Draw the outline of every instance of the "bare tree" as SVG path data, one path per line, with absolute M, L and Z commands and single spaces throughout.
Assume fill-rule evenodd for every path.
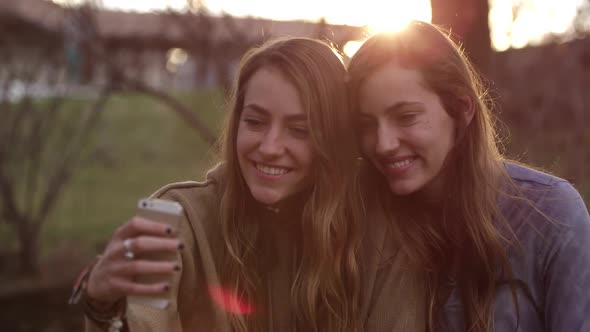
M 211 145 L 216 141 L 216 135 L 200 118 L 198 114 L 183 104 L 168 92 L 151 86 L 141 78 L 130 74 L 123 64 L 119 63 L 114 59 L 107 46 L 109 41 L 106 36 L 99 35 L 97 27 L 91 27 L 92 39 L 85 43 L 85 49 L 89 58 L 105 67 L 109 77 L 108 85 L 112 89 L 119 92 L 136 92 L 147 96 L 164 105 L 183 119 L 185 123 L 197 132 L 205 142 Z M 211 29 L 206 14 L 206 9 L 199 7 L 196 13 L 189 12 L 181 14 L 169 10 L 168 14 L 171 24 L 182 24 L 187 32 L 192 32 L 192 34 L 185 33 L 185 41 L 177 47 L 186 47 L 185 45 L 194 45 L 198 55 L 208 55 L 212 47 L 207 39 Z M 96 7 L 92 5 L 86 5 L 73 9 L 76 13 L 84 16 L 85 24 L 95 24 Z
M 251 47 L 261 43 L 263 39 L 262 34 L 257 38 L 253 38 L 246 32 L 254 28 L 250 26 L 238 25 L 235 18 L 227 14 L 223 14 L 220 18 L 211 16 L 203 1 L 195 0 L 188 0 L 189 12 L 177 12 L 171 11 L 167 13 L 171 25 L 179 26 L 184 37 L 181 43 L 190 56 L 197 62 L 195 76 L 198 80 L 203 78 L 208 68 L 213 68 L 215 75 L 219 80 L 220 85 L 226 93 L 230 90 L 232 82 L 231 68 L 234 61 Z M 225 35 L 220 39 L 219 34 Z
M 99 47 L 93 46 L 92 53 L 95 58 L 108 68 L 107 70 L 110 74 L 109 87 L 115 91 L 122 92 L 135 92 L 143 94 L 165 105 L 179 116 L 192 128 L 197 131 L 203 140 L 212 146 L 216 140 L 216 136 L 212 131 L 205 123 L 201 121 L 197 114 L 184 105 L 177 99 L 167 92 L 150 86 L 142 80 L 127 74 L 121 65 L 112 60 L 105 52 L 104 50 Z
M 39 240 L 41 231 L 53 209 L 70 181 L 91 151 L 91 139 L 105 104 L 110 94 L 110 89 L 101 90 L 95 101 L 86 103 L 84 107 L 76 107 L 61 94 L 41 98 L 33 88 L 37 84 L 49 85 L 57 81 L 59 74 L 41 62 L 34 64 L 28 62 L 24 66 L 14 63 L 10 66 L 4 66 L 1 72 L 0 111 L 3 120 L 0 123 L 0 221 L 6 223 L 14 230 L 18 240 L 18 251 L 22 273 L 33 274 L 38 271 L 40 245 Z M 25 68 L 25 73 L 18 70 Z
M 67 8 L 66 15 L 70 15 L 73 35 L 68 34 L 66 30 L 46 31 L 32 29 L 24 44 L 22 34 L 0 33 L 0 110 L 2 117 L 0 124 L 0 222 L 5 222 L 17 235 L 19 261 L 23 272 L 30 274 L 38 273 L 41 231 L 71 179 L 93 153 L 93 136 L 108 98 L 115 91 L 137 92 L 153 98 L 175 112 L 200 134 L 204 141 L 213 144 L 217 136 L 199 119 L 198 115 L 170 94 L 151 86 L 140 78 L 131 74 L 110 55 L 107 41 L 95 26 L 95 7 L 87 6 L 79 8 Z M 185 42 L 181 46 L 206 59 L 214 59 L 217 67 L 227 69 L 231 56 L 238 57 L 252 42 L 242 37 L 240 29 L 233 25 L 232 19 L 228 17 L 224 21 L 236 41 L 231 48 L 217 44 L 210 39 L 211 25 L 210 20 L 201 9 L 194 13 L 170 15 L 173 23 L 183 25 L 186 31 Z M 71 81 L 73 87 L 91 83 L 85 91 L 98 96 L 75 107 L 72 98 L 66 96 L 63 90 L 51 88 L 65 84 L 68 64 L 67 53 L 73 47 L 80 62 L 89 58 L 105 67 L 109 78 L 106 83 L 100 86 L 86 79 Z M 78 63 L 81 74 L 87 64 Z M 86 29 L 76 24 L 87 24 Z M 224 53 L 228 57 L 218 57 Z M 39 44 L 39 39 L 46 41 Z M 77 31 L 88 31 L 81 34 Z

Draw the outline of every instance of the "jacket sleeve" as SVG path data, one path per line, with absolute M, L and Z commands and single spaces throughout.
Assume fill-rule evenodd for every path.
M 588 291 L 590 287 L 590 217 L 586 206 L 579 193 L 566 181 L 557 182 L 545 202 L 546 206 L 542 209 L 552 221 L 550 232 L 546 233 L 546 250 L 539 256 L 539 266 L 545 291 L 545 325 L 547 331 L 590 331 L 590 295 Z

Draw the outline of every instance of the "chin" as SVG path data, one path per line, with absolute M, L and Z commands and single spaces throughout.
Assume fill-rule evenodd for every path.
M 419 188 L 414 187 L 416 186 L 400 183 L 391 183 L 390 181 L 389 185 L 390 191 L 391 191 L 393 195 L 403 196 L 412 194 L 418 191 Z
M 260 191 L 253 190 L 252 193 L 253 198 L 258 202 L 262 204 L 269 205 L 273 205 L 279 203 L 283 198 L 281 194 L 280 193 L 265 191 L 266 190 Z

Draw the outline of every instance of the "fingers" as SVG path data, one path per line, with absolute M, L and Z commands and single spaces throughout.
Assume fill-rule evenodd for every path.
M 143 218 L 138 216 L 135 216 L 126 223 L 120 227 L 115 231 L 114 237 L 122 239 L 139 236 L 140 235 L 147 235 L 163 237 L 177 237 L 177 230 L 173 227 L 169 225 L 151 220 Z
M 163 262 L 159 261 L 157 262 L 146 260 L 136 260 L 128 262 L 122 263 L 112 267 L 111 274 L 121 276 L 147 276 L 160 277 L 180 271 L 180 266 L 176 261 Z
M 110 275 L 115 275 L 119 277 L 110 280 L 110 286 L 113 292 L 128 295 L 151 295 L 164 293 L 170 289 L 171 275 L 180 271 L 180 266 L 174 262 L 156 262 L 144 260 L 137 260 L 118 265 L 112 268 Z
M 124 254 L 127 250 L 133 252 L 135 257 L 147 257 L 159 253 L 165 253 L 172 254 L 184 248 L 184 246 L 179 239 L 164 238 L 151 236 L 139 236 L 134 238 L 128 238 L 115 244 L 114 255 L 118 255 L 124 258 Z M 166 257 L 153 257 L 153 259 L 166 259 Z M 127 249 L 125 246 L 125 240 L 127 243 Z
M 128 279 L 122 279 L 113 280 L 111 285 L 112 289 L 117 292 L 122 294 L 133 295 L 158 295 L 163 294 L 170 290 L 170 282 L 161 282 L 148 284 L 144 283 L 140 283 L 134 282 Z
M 165 293 L 171 288 L 171 278 L 165 278 L 160 275 L 152 280 L 148 281 L 144 280 L 140 281 L 136 281 L 135 278 L 130 277 L 131 275 L 129 271 L 125 271 L 129 276 L 123 275 L 119 275 L 116 277 L 112 275 L 102 281 L 100 285 L 91 290 L 89 287 L 86 293 L 94 299 L 109 303 L 115 303 L 117 300 L 130 295 L 156 295 Z
M 109 303 L 113 303 L 122 298 L 129 295 L 145 295 L 160 294 L 166 291 L 169 287 L 174 273 L 180 273 L 181 269 L 179 264 L 175 261 L 128 260 L 117 260 L 119 261 L 108 260 L 103 257 L 102 261 L 97 264 L 93 270 L 88 281 L 87 294 L 93 299 Z
M 178 238 L 178 231 L 169 225 L 136 216 L 116 230 L 103 255 L 94 267 L 88 281 L 87 293 L 90 297 L 104 302 L 113 303 L 122 298 L 129 295 L 152 295 L 164 293 L 170 287 L 171 277 L 173 273 L 180 273 L 180 267 L 177 261 L 177 254 L 184 246 Z

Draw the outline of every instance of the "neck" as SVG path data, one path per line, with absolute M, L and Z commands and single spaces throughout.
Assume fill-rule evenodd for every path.
M 257 208 L 258 214 L 261 218 L 262 227 L 267 227 L 278 231 L 282 229 L 292 231 L 301 227 L 301 218 L 307 196 L 309 198 L 309 192 L 302 192 L 297 194 L 293 195 L 274 204 L 270 205 L 258 203 Z
M 272 204 L 260 204 L 268 211 L 276 213 L 274 214 L 283 215 L 287 214 L 290 215 L 299 215 L 302 211 L 306 201 L 311 195 L 311 189 L 305 189 L 283 199 L 276 203 Z

